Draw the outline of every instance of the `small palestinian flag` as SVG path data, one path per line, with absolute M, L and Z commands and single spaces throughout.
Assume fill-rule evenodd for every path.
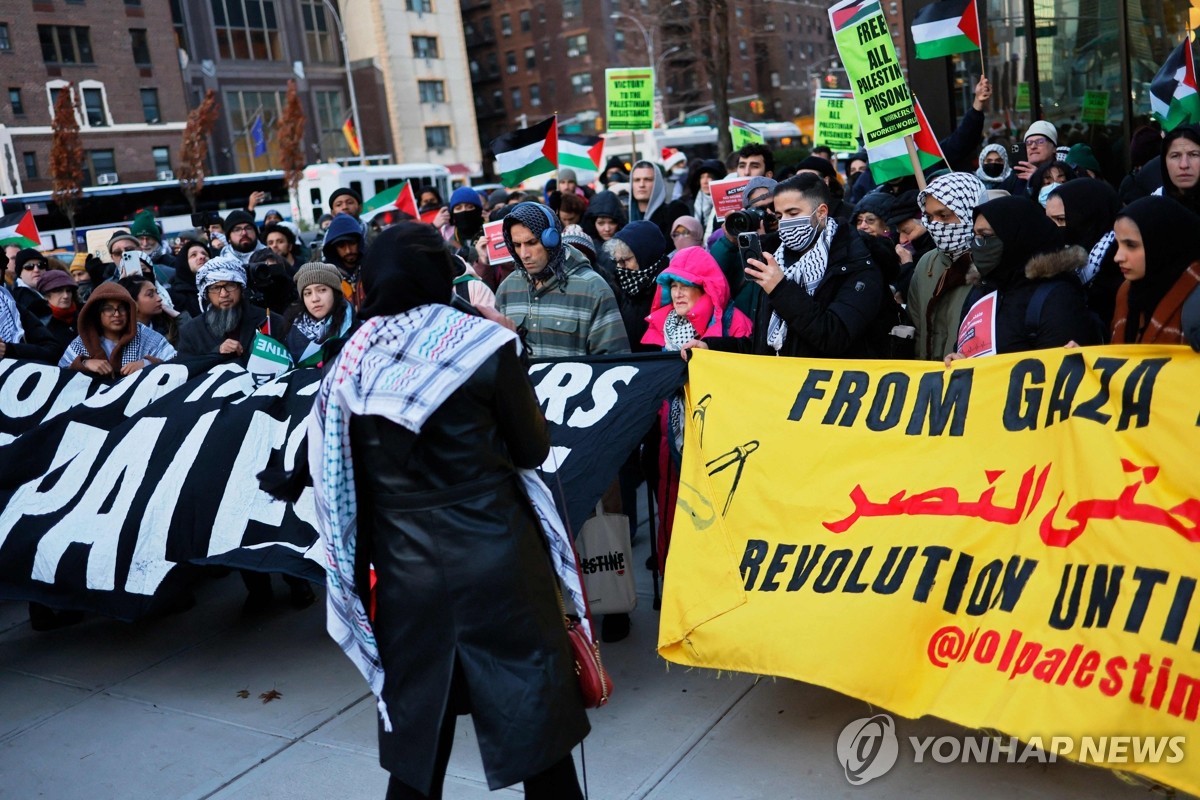
M 603 161 L 603 153 L 604 139 L 598 136 L 566 135 L 558 134 L 558 164 L 559 168 L 568 167 L 593 172 L 599 172 Z
M 975 0 L 940 0 L 920 8 L 914 17 L 911 31 L 915 48 L 915 56 L 919 59 L 931 59 L 980 50 L 980 31 Z
M 40 234 L 34 221 L 32 210 L 25 210 L 16 212 L 0 217 L 0 246 L 16 245 L 25 248 L 36 248 L 41 246 Z
M 439 212 L 440 208 L 419 214 L 417 201 L 412 182 L 407 180 L 402 183 L 376 194 L 364 202 L 362 210 L 364 214 L 379 209 L 394 208 L 406 214 L 413 219 L 419 219 L 430 224 Z
M 1185 37 L 1184 41 L 1172 51 L 1164 65 L 1153 79 L 1150 86 L 1152 114 L 1161 124 L 1165 131 L 1170 131 L 1181 124 L 1200 122 L 1200 101 L 1190 37 Z
M 491 147 L 496 159 L 497 170 L 500 174 L 500 182 L 506 187 L 515 187 L 529 178 L 553 171 L 558 167 L 558 141 L 556 117 L 552 116 L 533 126 L 505 134 L 492 141 Z
M 901 138 L 877 147 L 866 148 L 871 173 L 877 184 L 908 175 L 914 174 L 905 139 Z M 913 136 L 922 170 L 926 172 L 940 163 L 946 163 L 946 159 L 918 100 L 913 96 L 914 107 L 921 130 Z
M 833 33 L 837 33 L 856 24 L 861 21 L 876 14 L 883 13 L 879 0 L 848 0 L 829 9 L 829 14 Z

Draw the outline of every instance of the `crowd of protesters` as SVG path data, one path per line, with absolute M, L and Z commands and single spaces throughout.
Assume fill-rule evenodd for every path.
M 572 169 L 562 169 L 538 192 L 457 188 L 447 202 L 430 186 L 417 193 L 424 224 L 393 212 L 362 220 L 363 198 L 347 187 L 334 192 L 311 251 L 295 226 L 274 213 L 257 220 L 253 207 L 204 216 L 168 248 L 155 218 L 144 212 L 108 240 L 106 257 L 80 254 L 68 265 L 33 248 L 8 248 L 0 257 L 0 358 L 32 360 L 113 380 L 172 358 L 209 355 L 246 364 L 260 334 L 280 342 L 298 368 L 333 364 L 342 344 L 370 317 L 411 311 L 415 301 L 387 294 L 410 291 L 496 322 L 516 333 L 528 358 L 712 349 L 760 355 L 818 358 L 912 358 L 953 363 L 965 357 L 961 330 L 970 309 L 985 298 L 994 297 L 993 353 L 1106 344 L 1189 344 L 1200 347 L 1200 197 L 1200 127 L 1140 128 L 1133 137 L 1130 175 L 1106 177 L 1087 143 L 1066 147 L 1053 124 L 1036 120 L 1023 131 L 1018 146 L 996 132 L 985 142 L 983 125 L 991 88 L 981 79 L 971 109 L 941 145 L 948 161 L 924 175 L 874 182 L 865 153 L 855 154 L 838 167 L 826 147 L 783 169 L 765 144 L 747 144 L 725 162 L 668 154 L 663 162 L 610 160 L 594 186 L 581 185 Z M 644 482 L 655 491 L 659 522 L 658 570 L 663 568 L 681 456 L 683 402 L 668 401 L 604 500 L 605 509 L 634 511 L 636 489 Z M 711 185 L 730 174 L 748 178 L 737 223 L 717 217 Z M 271 602 L 270 576 L 246 573 L 247 611 L 262 610 Z M 500 220 L 510 261 L 491 264 L 483 225 Z M 602 638 L 616 642 L 629 634 L 628 614 L 603 619 Z M 292 604 L 303 608 L 315 599 L 305 582 L 288 578 Z M 33 608 L 35 625 L 44 629 L 70 621 L 43 607 Z M 392 284 L 361 279 L 368 263 L 378 271 L 401 270 Z

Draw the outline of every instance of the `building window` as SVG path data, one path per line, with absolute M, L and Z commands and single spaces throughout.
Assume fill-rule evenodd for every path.
M 92 150 L 88 151 L 88 158 L 90 166 L 91 175 L 98 181 L 98 176 L 105 174 L 116 173 L 114 150 L 108 149 L 106 150 Z
M 91 127 L 101 127 L 107 124 L 102 90 L 98 88 L 84 88 L 82 91 L 87 125 Z
M 433 59 L 438 58 L 438 41 L 436 37 L 417 36 L 413 36 L 412 39 L 414 58 Z
M 283 59 L 274 0 L 211 0 L 215 32 L 218 42 L 219 56 L 223 59 L 278 61 Z
M 531 31 L 531 15 L 529 10 L 523 10 L 519 12 L 519 18 L 520 30 L 526 33 Z
M 12 107 L 13 114 L 20 116 L 25 114 L 20 87 L 9 88 L 9 100 Z
M 451 143 L 450 130 L 449 126 L 426 126 L 425 131 L 426 145 L 427 149 L 440 150 L 451 147 Z
M 234 157 L 237 172 L 251 172 L 263 169 L 270 163 L 278 164 L 278 144 L 274 132 L 277 121 L 283 113 L 284 92 L 226 91 L 223 104 L 233 141 Z M 254 146 L 250 130 L 260 113 L 263 120 L 263 131 L 269 154 L 265 157 L 253 157 Z
M 151 64 L 151 58 L 146 29 L 130 29 L 133 57 L 135 64 L 141 66 L 147 66 Z
M 169 146 L 152 147 L 152 155 L 154 162 L 155 173 L 171 170 L 170 155 Z
M 518 69 L 517 59 L 515 52 L 510 51 L 505 54 L 506 69 L 509 74 L 517 73 Z
M 520 110 L 523 104 L 522 93 L 519 87 L 511 88 L 510 96 L 511 94 L 511 102 L 513 110 Z
M 566 44 L 568 57 L 575 57 L 588 54 L 588 43 L 586 33 L 567 37 Z
M 170 8 L 175 38 L 176 48 L 190 54 L 187 42 L 186 29 L 181 4 L 181 0 L 170 0 Z
M 473 81 L 479 79 L 481 71 L 480 65 L 477 59 L 471 58 L 469 61 L 469 67 L 471 75 Z
M 28 179 L 37 179 L 39 176 L 36 153 L 34 152 L 24 152 L 23 155 L 24 168 Z
M 8 25 L 7 23 L 0 23 L 0 52 L 7 52 L 11 51 L 11 43 Z
M 142 5 L 141 0 L 124 0 L 124 5 L 132 7 L 139 7 Z
M 88 27 L 72 26 L 38 25 L 38 33 L 44 62 L 48 64 L 61 64 L 94 63 Z
M 747 57 L 748 53 L 748 47 L 747 43 L 743 38 L 739 42 L 739 53 L 741 57 Z
M 493 90 L 492 97 L 492 104 L 495 111 L 499 113 L 503 113 L 505 109 L 502 90 Z
M 533 107 L 538 107 L 541 105 L 540 86 L 536 84 L 529 86 L 530 105 Z
M 159 105 L 157 89 L 153 88 L 139 90 L 144 114 L 144 119 L 147 124 L 158 124 L 161 120 L 161 115 Z
M 444 82 L 438 80 L 420 80 L 418 84 L 420 99 L 420 103 L 440 103 L 445 102 Z
M 488 77 L 495 77 L 499 76 L 498 58 L 495 51 L 491 51 L 486 54 L 486 72 Z
M 432 0 L 406 0 L 406 7 L 408 11 L 422 13 L 432 13 Z
M 348 157 L 352 155 L 341 128 L 350 113 L 343 105 L 341 91 L 316 91 L 317 122 L 320 138 L 320 154 L 322 158 Z
M 302 0 L 301 9 L 308 56 L 311 61 L 323 63 L 338 63 L 341 59 L 337 46 L 337 38 L 332 25 L 326 15 L 326 10 L 321 0 Z
M 590 93 L 593 91 L 592 78 L 591 73 L 579 73 L 571 76 L 571 81 L 573 92 L 578 95 Z
M 501 33 L 505 36 L 510 36 L 512 33 L 512 28 L 511 17 L 507 14 L 503 14 L 500 18 Z
M 614 49 L 618 51 L 623 51 L 625 48 L 625 34 L 621 31 L 616 31 L 614 34 Z
M 562 16 L 564 20 L 577 18 L 582 16 L 582 0 L 563 0 L 562 5 Z
M 526 70 L 536 69 L 537 65 L 536 48 L 530 47 L 525 49 L 524 53 Z
M 742 75 L 743 89 L 748 90 L 751 88 L 751 77 L 749 71 L 743 71 Z

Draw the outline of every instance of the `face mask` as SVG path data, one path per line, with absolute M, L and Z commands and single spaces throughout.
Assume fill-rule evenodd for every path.
M 990 236 L 981 241 L 976 237 L 972 238 L 970 246 L 973 262 L 981 276 L 985 277 L 996 269 L 1000 264 L 1003 253 L 1003 242 L 998 236 Z
M 1041 206 L 1045 209 L 1050 193 L 1059 185 L 1053 183 L 1045 186 L 1039 191 L 1038 200 Z
M 997 162 L 987 163 L 985 162 L 982 166 L 982 170 L 987 177 L 997 178 L 1004 172 L 1004 166 L 1003 162 Z
M 972 225 L 964 222 L 954 223 L 947 223 L 930 220 L 925 220 L 924 224 L 937 249 L 953 256 L 957 256 L 971 249 L 971 240 L 974 234 Z
M 656 275 L 653 265 L 633 270 L 618 268 L 614 270 L 620 287 L 626 296 L 633 297 L 641 294 L 643 290 L 653 282 Z
M 477 237 L 482 230 L 483 221 L 482 214 L 482 209 L 473 206 L 469 209 L 453 213 L 453 221 L 460 241 L 464 243 Z
M 815 214 L 810 217 L 799 217 L 779 220 L 778 232 L 781 241 L 785 248 L 792 251 L 801 252 L 807 251 L 815 240 L 819 231 L 815 224 Z

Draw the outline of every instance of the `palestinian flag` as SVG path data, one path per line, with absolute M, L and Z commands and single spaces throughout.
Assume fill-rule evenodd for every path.
M 1184 41 L 1172 51 L 1164 65 L 1155 76 L 1150 85 L 1152 114 L 1160 123 L 1165 131 L 1170 131 L 1181 124 L 1200 122 L 1200 95 L 1198 91 L 1195 66 L 1190 37 L 1185 37 Z
M 424 222 L 431 223 L 439 212 L 440 208 L 429 211 L 424 214 L 419 214 L 415 191 L 411 182 L 406 180 L 402 183 L 376 194 L 363 203 L 362 214 L 380 209 L 394 208 L 415 219 L 419 219 Z
M 879 0 L 848 0 L 829 9 L 832 32 L 836 33 L 854 25 L 860 21 L 878 13 L 882 13 L 881 5 Z
M 32 210 L 24 210 L 0 217 L 0 246 L 16 245 L 25 248 L 36 248 L 41 246 L 40 234 L 34 221 Z
M 598 136 L 566 135 L 558 134 L 558 167 L 568 167 L 593 172 L 599 172 L 603 161 L 603 153 L 604 139 Z
M 912 165 L 904 138 L 875 147 L 866 148 L 871 173 L 877 184 L 882 184 L 886 181 L 913 174 Z M 913 136 L 922 170 L 926 172 L 940 163 L 948 163 L 918 100 L 914 94 L 913 99 L 917 119 L 921 127 L 920 131 Z
M 515 187 L 529 178 L 556 170 L 558 163 L 558 141 L 556 117 L 552 116 L 533 126 L 505 134 L 492 141 L 491 147 L 496 159 L 497 170 L 500 174 L 500 182 L 506 187 Z
M 914 17 L 911 31 L 915 49 L 915 57 L 919 59 L 931 59 L 980 50 L 981 39 L 976 4 L 976 0 L 939 0 L 921 8 Z

